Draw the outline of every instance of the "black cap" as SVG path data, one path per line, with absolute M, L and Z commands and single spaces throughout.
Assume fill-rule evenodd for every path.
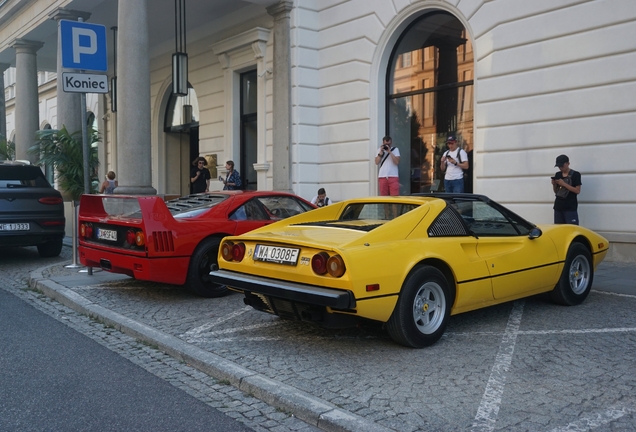
M 447 137 L 447 142 L 450 141 L 457 141 L 456 135 L 454 134 L 449 134 Z
M 555 167 L 560 167 L 569 162 L 569 160 L 568 156 L 564 155 L 560 155 L 556 158 L 556 162 Z

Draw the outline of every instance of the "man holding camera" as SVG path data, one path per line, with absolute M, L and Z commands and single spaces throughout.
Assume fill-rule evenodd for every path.
M 375 158 L 375 164 L 379 166 L 378 180 L 379 192 L 379 196 L 399 196 L 399 177 L 398 166 L 400 159 L 400 153 L 397 147 L 392 146 L 392 138 L 389 136 L 384 136 L 382 145 L 378 150 L 378 152 Z
M 311 203 L 317 206 L 318 207 L 322 207 L 330 204 L 331 202 L 327 196 L 326 197 L 326 192 L 324 188 L 319 188 L 317 194 L 318 195 L 313 198 L 312 197 Z

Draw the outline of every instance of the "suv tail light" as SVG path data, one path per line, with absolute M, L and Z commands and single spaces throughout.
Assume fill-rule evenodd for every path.
M 48 205 L 55 205 L 62 204 L 63 202 L 62 198 L 58 197 L 43 197 L 38 200 L 40 203 Z

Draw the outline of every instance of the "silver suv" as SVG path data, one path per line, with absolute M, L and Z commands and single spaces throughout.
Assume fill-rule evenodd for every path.
M 26 162 L 0 161 L 0 246 L 36 246 L 41 257 L 54 257 L 60 254 L 65 234 L 65 222 L 63 200 L 61 194 L 50 185 L 40 168 Z

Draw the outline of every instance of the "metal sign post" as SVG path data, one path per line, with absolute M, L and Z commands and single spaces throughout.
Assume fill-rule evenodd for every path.
M 78 69 L 83 73 L 62 73 L 63 91 L 81 93 L 81 111 L 84 194 L 91 194 L 90 158 L 91 144 L 88 138 L 88 130 L 86 110 L 86 93 L 108 93 L 108 80 L 106 75 L 96 75 L 84 74 L 84 70 L 99 71 L 107 71 L 107 63 L 106 28 L 102 25 L 83 23 L 81 17 L 79 21 L 61 20 L 59 28 L 61 37 L 62 57 L 62 64 L 63 68 Z M 78 215 L 76 201 L 73 201 L 73 264 L 65 267 L 70 268 L 82 267 L 77 262 L 77 243 Z M 92 267 L 88 267 L 86 271 L 92 276 Z

